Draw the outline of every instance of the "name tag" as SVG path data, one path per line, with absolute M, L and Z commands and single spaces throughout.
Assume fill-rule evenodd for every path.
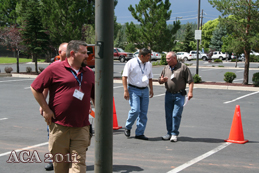
M 75 90 L 73 96 L 74 97 L 80 100 L 82 100 L 84 96 L 84 93 L 76 89 Z
M 171 77 L 172 80 L 174 78 L 174 74 L 172 74 Z
M 146 75 L 143 75 L 142 78 L 142 82 L 144 82 L 148 81 L 148 79 Z

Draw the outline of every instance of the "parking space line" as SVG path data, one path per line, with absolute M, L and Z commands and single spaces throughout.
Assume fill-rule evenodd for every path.
M 21 151 L 30 149 L 38 147 L 43 146 L 48 144 L 48 142 L 43 143 L 39 144 L 38 144 L 24 148 L 15 150 L 15 152 L 20 152 Z M 2 153 L 1 152 L 0 157 L 10 154 L 12 151 L 8 151 L 10 152 Z
M 24 79 L 16 80 L 12 80 L 0 81 L 0 83 L 9 82 L 20 81 L 31 80 L 35 80 L 33 79 L 29 78 L 31 79 Z
M 0 121 L 3 120 L 9 119 L 7 118 L 1 118 Z
M 232 81 L 239 81 L 243 80 L 243 78 L 241 79 L 236 79 Z
M 241 99 L 249 96 L 252 95 L 259 93 L 259 91 L 258 91 L 251 93 L 237 98 L 230 101 L 224 102 L 224 104 L 227 104 Z
M 152 96 L 155 97 L 164 96 L 166 94 L 164 93 L 162 94 Z
M 113 87 L 113 89 L 118 88 L 122 88 L 123 86 L 124 85 L 120 86 Z
M 227 142 L 225 143 L 224 143 L 216 148 L 204 154 L 189 161 L 179 166 L 168 172 L 166 173 L 177 173 L 194 164 L 210 156 L 230 145 L 232 143 Z

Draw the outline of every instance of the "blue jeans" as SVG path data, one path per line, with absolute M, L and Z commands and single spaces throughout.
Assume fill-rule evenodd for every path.
M 170 92 L 166 91 L 165 98 L 165 115 L 166 120 L 167 134 L 172 135 L 178 136 L 179 134 L 179 128 L 181 120 L 182 110 L 183 112 L 183 107 L 185 99 L 185 96 L 184 96 L 179 93 L 175 94 L 171 94 Z
M 129 86 L 128 88 L 130 99 L 129 98 L 129 103 L 131 107 L 131 109 L 128 114 L 128 118 L 125 125 L 126 129 L 131 130 L 134 123 L 137 118 L 136 126 L 137 126 L 135 133 L 136 136 L 143 135 L 146 127 L 147 119 L 147 114 L 149 102 L 149 91 L 148 87 L 144 89 L 140 89 L 133 87 Z

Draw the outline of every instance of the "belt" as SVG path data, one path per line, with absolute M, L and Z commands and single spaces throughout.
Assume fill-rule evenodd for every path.
M 168 92 L 172 94 L 174 94 L 181 93 L 181 90 L 177 92 L 172 92 L 167 90 L 167 92 Z
M 139 89 L 146 89 L 148 87 L 138 87 L 134 85 L 130 84 L 128 84 L 129 86 Z

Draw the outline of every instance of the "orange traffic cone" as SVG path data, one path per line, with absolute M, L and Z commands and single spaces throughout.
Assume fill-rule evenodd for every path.
M 114 130 L 118 130 L 118 129 L 122 128 L 122 126 L 118 126 L 117 116 L 116 111 L 114 99 L 114 96 L 113 98 L 113 128 Z
M 92 110 L 90 114 L 94 119 L 95 117 L 95 112 Z
M 236 107 L 233 119 L 231 128 L 229 136 L 229 139 L 225 140 L 227 142 L 234 143 L 243 144 L 249 141 L 247 140 L 245 140 L 244 137 L 242 125 L 241 114 L 240 110 L 240 106 L 238 105 L 236 105 Z

